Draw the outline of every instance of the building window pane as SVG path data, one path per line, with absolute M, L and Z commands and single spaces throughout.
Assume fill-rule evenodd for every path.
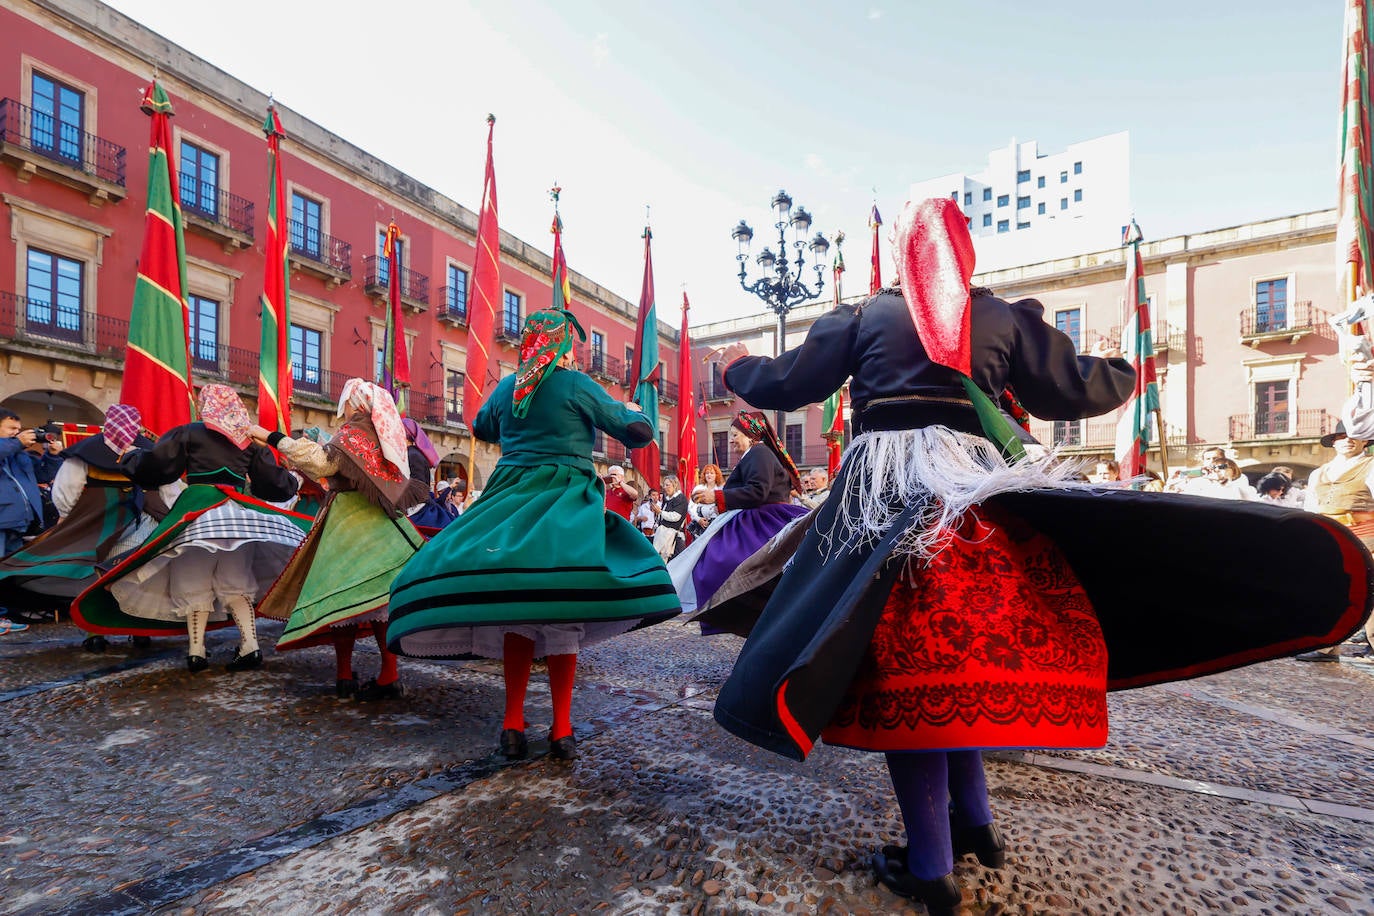
M 1081 309 L 1067 309 L 1055 312 L 1055 327 L 1071 339 L 1076 351 L 1081 351 Z
M 1030 170 L 1020 170 L 1017 174 L 1017 183 L 1028 182 L 1030 179 Z
M 1068 179 L 1068 171 L 1061 171 L 1060 176 L 1060 184 L 1067 183 Z
M 213 220 L 218 217 L 219 165 L 219 156 L 184 140 L 181 144 L 179 171 L 179 193 L 181 206 L 185 209 Z
M 321 254 L 322 228 L 322 203 L 297 193 L 292 193 L 291 246 L 294 252 L 319 260 Z
M 966 207 L 972 204 L 972 192 L 965 192 L 963 202 Z
M 457 370 L 446 370 L 446 420 L 450 423 L 463 423 L 463 397 L 465 386 L 465 373 Z
M 378 259 L 377 281 L 379 285 L 389 285 L 389 277 L 390 259 L 384 254 L 385 248 L 386 232 L 382 230 L 379 234 L 377 253 Z M 396 250 L 396 258 L 398 266 L 403 270 L 405 266 L 405 242 L 399 237 L 395 240 Z M 405 280 L 405 274 L 401 275 L 403 285 Z
M 1030 222 L 1019 222 L 1015 225 L 1018 230 L 1030 228 Z
M 218 324 L 220 302 L 191 294 L 187 298 L 190 325 L 188 329 L 191 344 L 193 365 L 196 369 L 213 372 L 218 370 Z
M 1037 215 L 1044 215 L 1046 212 L 1046 205 L 1043 201 L 1037 204 Z
M 507 290 L 503 294 L 502 328 L 503 333 L 509 336 L 518 337 L 521 329 L 521 295 Z
M 1010 197 L 1009 195 L 1004 194 L 1002 195 L 998 195 L 997 200 L 997 207 L 1005 207 L 1009 205 Z
M 1060 207 L 1061 211 L 1068 208 L 1068 198 L 1061 198 L 1060 203 Z
M 1289 403 L 1289 385 L 1287 381 L 1256 383 L 1255 390 L 1256 398 L 1255 433 L 1259 435 L 1281 435 L 1289 433 L 1290 408 Z
M 602 373 L 605 369 L 605 336 L 602 332 L 593 330 L 590 335 L 589 364 L 584 370 L 590 373 Z
M 83 263 L 41 250 L 30 248 L 27 253 L 26 288 L 26 325 L 29 330 L 39 334 L 78 342 L 82 341 Z
M 1256 332 L 1263 333 L 1287 328 L 1287 278 L 1256 282 Z
M 83 161 L 84 93 L 36 72 L 32 76 L 32 101 L 31 140 L 33 148 L 79 165 Z
M 795 463 L 802 463 L 804 432 L 804 423 L 787 423 L 785 431 L 784 447 Z
M 1009 232 L 1009 220 L 1004 219 L 997 222 L 997 233 Z
M 985 203 L 992 199 L 992 193 L 990 188 L 984 188 L 982 194 L 982 199 Z
M 1017 209 L 1029 208 L 1031 201 L 1029 196 L 1021 196 L 1017 198 Z
M 992 215 L 984 213 L 982 219 L 982 223 L 983 227 L 991 227 L 992 223 Z
M 727 468 L 729 464 L 729 440 L 728 431 L 713 431 L 711 435 L 712 447 L 712 452 L 709 463 L 715 464 L 719 468 Z
M 1045 176 L 1037 176 L 1037 188 L 1043 189 L 1046 185 L 1046 181 Z
M 1081 202 L 1083 199 L 1083 193 L 1081 189 L 1076 189 L 1073 193 L 1073 200 L 1076 202 Z
M 321 364 L 322 342 L 322 335 L 320 331 L 291 324 L 288 330 L 292 364 L 292 374 L 295 387 L 303 390 L 320 391 L 322 387 L 322 368 Z
M 1076 175 L 1081 174 L 1083 165 L 1081 161 L 1076 161 L 1073 165 L 1073 173 Z
M 1053 446 L 1077 446 L 1082 444 L 1082 426 L 1081 421 L 1069 421 L 1055 420 L 1053 426 Z
M 447 302 L 447 308 L 450 315 L 461 317 L 466 317 L 468 296 L 468 271 L 455 265 L 449 264 L 448 269 Z

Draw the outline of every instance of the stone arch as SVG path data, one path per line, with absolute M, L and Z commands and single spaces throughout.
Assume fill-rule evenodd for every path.
M 41 426 L 47 423 L 67 423 L 99 425 L 104 422 L 104 409 L 72 394 L 54 389 L 31 389 L 11 394 L 0 400 L 0 406 L 13 411 L 19 415 L 25 428 Z

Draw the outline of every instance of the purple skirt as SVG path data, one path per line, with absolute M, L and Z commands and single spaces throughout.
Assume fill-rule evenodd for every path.
M 712 533 L 709 541 L 692 569 L 692 580 L 696 595 L 697 607 L 704 606 L 734 570 L 790 522 L 808 512 L 804 507 L 788 504 L 768 504 L 757 508 L 742 510 L 721 522 L 721 530 Z

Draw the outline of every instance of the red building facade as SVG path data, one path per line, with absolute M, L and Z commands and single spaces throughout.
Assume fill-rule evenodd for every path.
M 268 187 L 267 154 L 261 129 L 269 98 L 103 4 L 73 0 L 22 1 L 0 8 L 0 204 L 10 229 L 0 241 L 0 403 L 18 411 L 27 426 L 49 421 L 95 423 L 118 397 L 144 219 L 149 124 L 138 102 L 153 72 L 173 99 L 173 147 L 186 226 L 187 292 L 195 382 L 228 381 L 252 404 L 256 394 Z M 468 423 L 476 407 L 461 403 L 467 348 L 467 298 L 472 279 L 477 214 L 288 109 L 277 106 L 283 125 L 284 214 L 290 221 L 290 315 L 294 383 L 293 426 L 329 426 L 343 382 L 351 376 L 375 378 L 383 339 L 387 269 L 379 245 L 391 219 L 402 232 L 401 285 L 412 378 L 409 413 L 425 426 L 453 473 L 468 474 Z M 634 337 L 636 305 L 574 272 L 572 307 L 591 337 L 578 351 L 579 363 L 617 399 L 626 399 L 625 354 Z M 523 317 L 552 303 L 550 255 L 504 232 L 501 242 L 503 300 L 493 357 L 503 375 L 514 369 Z M 675 468 L 677 329 L 660 322 L 660 421 L 665 467 Z M 483 479 L 499 455 L 493 447 L 477 446 L 476 469 Z M 623 448 L 613 440 L 597 446 L 606 464 L 626 461 Z M 483 151 L 473 148 L 474 174 Z

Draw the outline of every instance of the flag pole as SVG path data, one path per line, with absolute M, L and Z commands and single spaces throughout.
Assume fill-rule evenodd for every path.
M 1169 474 L 1167 452 L 1168 443 L 1166 438 L 1165 425 L 1163 417 L 1162 404 L 1160 409 L 1155 412 L 1158 438 L 1161 469 L 1161 479 L 1167 481 Z

